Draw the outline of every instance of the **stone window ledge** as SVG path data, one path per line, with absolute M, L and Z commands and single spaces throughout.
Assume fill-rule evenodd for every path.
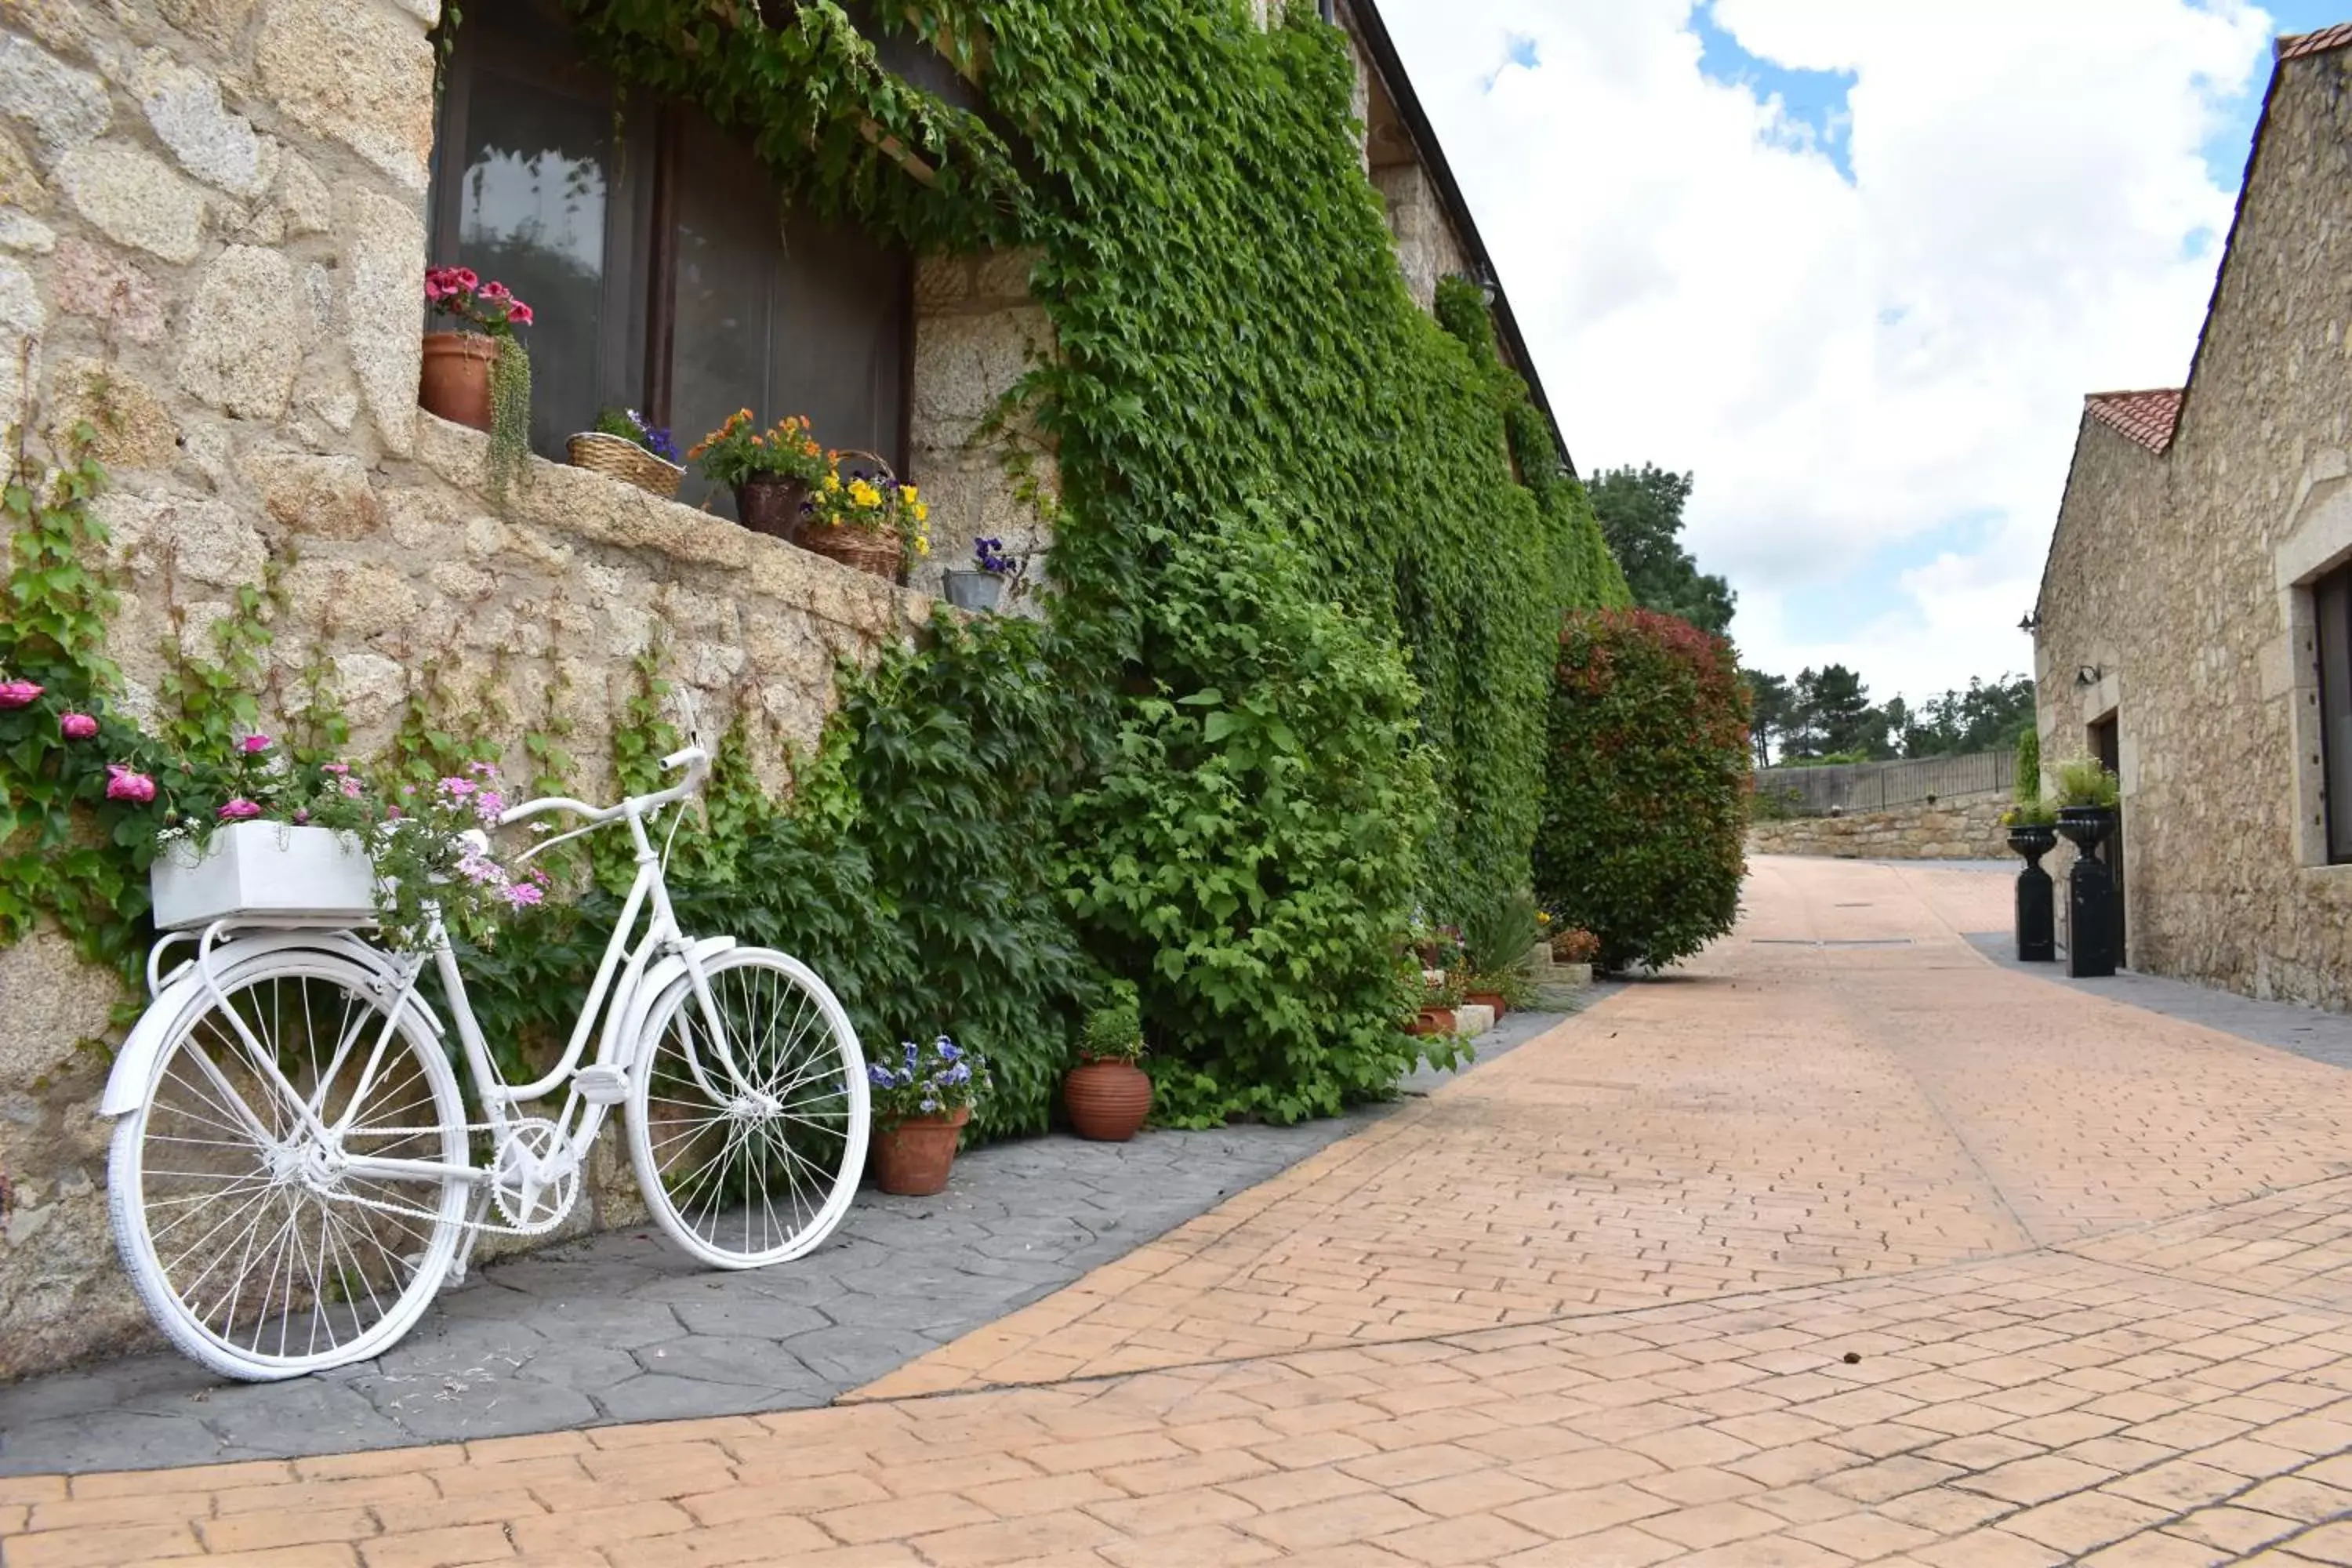
M 937 598 L 897 584 L 597 472 L 534 457 L 509 500 L 515 520 L 596 544 L 656 554 L 688 566 L 712 568 L 740 575 L 752 595 L 806 607 L 812 614 L 877 638 L 900 637 L 927 625 Z M 419 411 L 415 458 L 437 477 L 481 505 L 488 443 L 487 434 Z

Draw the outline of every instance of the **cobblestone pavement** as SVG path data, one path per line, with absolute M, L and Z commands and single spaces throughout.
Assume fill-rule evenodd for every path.
M 1329 1567 L 1932 1564 L 1936 1567 L 2352 1563 L 2352 1079 L 2335 1067 L 1990 965 L 1958 933 L 1997 926 L 2007 886 L 1977 871 L 1759 859 L 1741 930 L 1677 978 L 1635 987 L 1037 1303 L 909 1363 L 831 1407 L 202 1469 L 0 1480 L 0 1523 L 13 1568 L 196 1555 L 304 1564 L 791 1563 L 807 1568 L 1159 1568 L 1269 1563 Z
M 835 1237 L 810 1258 L 768 1271 L 713 1272 L 681 1256 L 652 1227 L 610 1233 L 481 1268 L 383 1358 L 327 1375 L 268 1384 L 223 1383 L 173 1352 L 139 1355 L 0 1388 L 0 1475 L 287 1458 L 608 1424 L 819 1405 L 1052 1290 L 1390 1112 L 1376 1106 L 1349 1118 L 1293 1128 L 1247 1126 L 1206 1132 L 1150 1132 L 1120 1146 L 1056 1137 L 989 1147 L 960 1158 L 950 1191 L 935 1198 L 904 1200 L 865 1190 Z M 1482 1059 L 1502 1054 L 1559 1018 L 1517 1014 L 1475 1044 Z M 1404 1088 L 1423 1094 L 1450 1076 L 1423 1068 Z

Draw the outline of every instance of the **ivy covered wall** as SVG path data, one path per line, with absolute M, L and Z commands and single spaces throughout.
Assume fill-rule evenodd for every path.
M 1068 908 L 1095 958 L 1141 984 L 1171 1100 L 1188 1113 L 1308 1114 L 1386 1088 L 1402 1058 L 1390 952 L 1415 909 L 1442 921 L 1529 878 L 1552 649 L 1566 609 L 1624 604 L 1623 582 L 1524 385 L 1500 363 L 1481 296 L 1458 281 L 1440 289 L 1437 321 L 1413 305 L 1364 162 L 1349 44 L 1301 5 L 1267 27 L 1243 0 L 990 0 L 883 9 L 954 61 L 982 101 L 967 111 L 887 76 L 843 12 L 812 5 L 784 29 L 713 24 L 711 7 L 669 0 L 576 0 L 574 14 L 615 71 L 710 106 L 757 145 L 793 195 L 936 248 L 1035 247 L 1030 287 L 1060 346 L 1013 389 L 1005 412 L 1041 431 L 1058 459 L 1057 605 L 1049 659 L 1075 722 Z

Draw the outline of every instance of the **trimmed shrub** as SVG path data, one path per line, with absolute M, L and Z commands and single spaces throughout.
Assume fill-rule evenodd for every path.
M 1746 696 L 1728 642 L 1671 616 L 1643 609 L 1571 614 L 1561 635 L 1550 712 L 1545 808 L 1533 855 L 1537 894 L 1559 923 L 1591 931 L 1600 942 L 1600 963 L 1611 970 L 1638 963 L 1658 967 L 1695 952 L 1733 924 L 1744 864 L 1744 837 L 1752 783 Z

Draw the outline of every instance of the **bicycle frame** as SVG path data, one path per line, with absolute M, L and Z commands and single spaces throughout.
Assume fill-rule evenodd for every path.
M 695 793 L 708 773 L 709 754 L 692 746 L 663 762 L 664 768 L 687 766 L 689 775 L 676 786 L 603 809 L 566 797 L 549 797 L 520 805 L 500 817 L 500 827 L 558 811 L 585 818 L 585 826 L 545 840 L 520 858 L 518 864 L 555 845 L 618 822 L 626 823 L 635 855 L 635 875 L 562 1055 L 551 1071 L 527 1084 L 509 1085 L 496 1066 L 471 1005 L 457 955 L 446 932 L 436 927 L 429 952 L 442 982 L 452 1023 L 492 1133 L 502 1142 L 519 1122 L 514 1108 L 569 1084 L 572 1089 L 554 1121 L 572 1168 L 583 1166 L 607 1114 L 624 1098 L 638 1040 L 627 1031 L 656 959 L 679 959 L 729 1079 L 740 1083 L 699 958 L 700 948 L 679 931 L 646 820 Z M 421 960 L 410 964 L 405 988 L 391 1002 L 341 1119 L 331 1129 L 320 1119 L 320 1102 L 355 1041 L 341 1040 L 315 1096 L 305 1098 L 285 1079 L 273 1056 L 247 1035 L 247 1051 L 315 1135 L 340 1152 L 341 1170 L 356 1175 L 460 1180 L 479 1187 L 492 1180 L 496 1168 L 373 1156 L 340 1147 L 352 1119 L 365 1101 L 422 967 Z M 595 1062 L 583 1072 L 581 1061 L 600 1015 L 603 1022 Z M 694 1055 L 688 1051 L 689 1068 L 702 1090 L 722 1100 Z M 232 1009 L 225 1009 L 241 1036 L 248 1032 Z M 646 923 L 642 936 L 631 941 L 641 917 Z

